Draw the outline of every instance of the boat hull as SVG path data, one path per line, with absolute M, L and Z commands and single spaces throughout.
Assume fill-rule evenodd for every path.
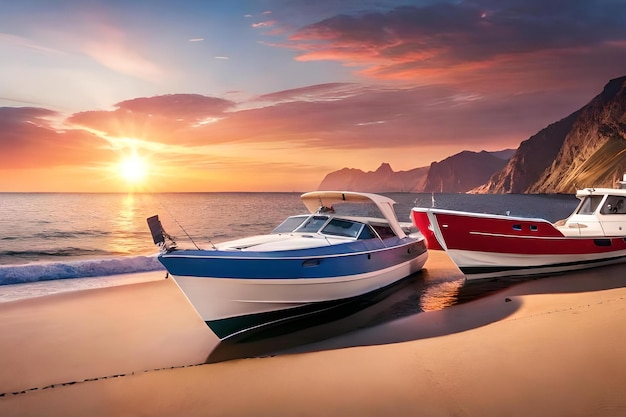
M 336 254 L 297 256 L 282 253 L 280 257 L 259 253 L 224 257 L 223 253 L 208 251 L 177 251 L 160 255 L 160 259 L 183 292 L 202 318 L 221 339 L 259 327 L 297 316 L 307 315 L 333 307 L 388 286 L 422 269 L 428 257 L 424 240 L 407 239 L 406 244 L 377 250 Z
M 500 277 L 541 275 L 589 268 L 605 265 L 626 262 L 626 236 L 607 237 L 603 236 L 565 236 L 551 223 L 545 220 L 461 212 L 448 210 L 420 208 L 414 208 L 411 213 L 414 223 L 426 237 L 429 249 L 440 249 L 446 251 L 468 280 Z

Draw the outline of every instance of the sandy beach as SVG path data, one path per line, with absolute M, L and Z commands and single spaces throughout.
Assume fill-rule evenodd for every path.
M 626 266 L 615 266 L 523 282 L 478 299 L 441 310 L 416 314 L 301 346 L 290 347 L 274 355 L 205 363 L 220 342 L 200 319 L 171 279 L 157 279 L 126 285 L 69 292 L 0 303 L 0 415 L 5 416 L 252 416 L 626 416 Z M 433 252 L 427 264 L 424 279 L 444 273 L 458 273 L 444 254 Z

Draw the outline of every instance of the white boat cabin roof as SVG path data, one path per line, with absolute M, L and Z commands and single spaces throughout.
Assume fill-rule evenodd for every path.
M 601 205 L 599 212 L 601 214 L 626 214 L 626 173 L 623 180 L 618 182 L 620 188 L 588 188 L 577 190 L 576 197 L 582 201 L 576 211 L 579 214 L 592 214 Z
M 576 209 L 563 223 L 559 222 L 555 224 L 562 233 L 567 236 L 624 236 L 626 233 L 626 181 L 620 181 L 620 188 L 588 188 L 577 191 L 576 195 L 581 201 Z
M 400 225 L 393 207 L 396 202 L 390 198 L 376 194 L 347 191 L 316 191 L 306 193 L 301 195 L 301 199 L 304 204 L 311 213 L 324 212 L 324 210 L 333 210 L 333 205 L 341 203 L 374 203 L 378 208 L 396 235 L 401 238 L 406 237 L 406 234 Z
M 587 189 L 585 190 L 579 190 L 575 196 L 582 201 L 576 211 L 579 214 L 592 214 L 600 207 L 599 214 L 626 214 L 626 189 Z

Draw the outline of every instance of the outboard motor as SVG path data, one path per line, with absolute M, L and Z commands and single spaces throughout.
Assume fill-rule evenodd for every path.
M 152 235 L 153 240 L 154 244 L 158 246 L 162 251 L 168 252 L 176 248 L 176 243 L 170 235 L 165 232 L 159 219 L 158 215 L 156 215 L 151 217 L 147 218 L 147 222 Z M 166 241 L 166 238 L 170 243 L 169 245 Z

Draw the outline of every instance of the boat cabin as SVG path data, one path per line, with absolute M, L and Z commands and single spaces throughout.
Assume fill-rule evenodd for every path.
M 567 236 L 577 235 L 582 236 L 626 236 L 626 174 L 623 181 L 620 181 L 620 189 L 594 188 L 590 188 L 578 191 L 576 195 L 581 201 L 574 213 L 567 218 L 564 224 L 558 227 L 561 232 Z
M 355 239 L 367 239 L 378 238 L 383 239 L 396 236 L 391 227 L 381 219 L 375 223 L 368 222 L 366 219 L 362 219 L 341 218 L 327 215 L 317 214 L 311 215 L 299 215 L 289 217 L 273 230 L 270 234 L 297 233 L 306 233 L 313 234 L 317 233 L 334 237 L 343 237 Z

